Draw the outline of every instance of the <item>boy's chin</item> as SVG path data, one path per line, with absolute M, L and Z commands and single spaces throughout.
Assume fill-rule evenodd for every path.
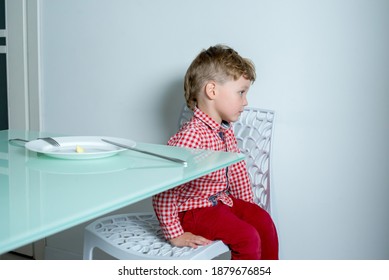
M 235 122 L 239 120 L 240 116 L 240 114 L 236 116 L 230 118 L 229 122 Z

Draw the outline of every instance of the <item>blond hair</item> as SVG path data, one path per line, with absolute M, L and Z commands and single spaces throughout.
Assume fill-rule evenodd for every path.
M 220 45 L 210 46 L 207 50 L 203 50 L 193 61 L 186 72 L 184 83 L 185 98 L 188 107 L 193 110 L 197 104 L 197 99 L 198 95 L 206 84 L 210 81 L 215 81 L 219 83 L 223 83 L 231 79 L 237 80 L 242 76 L 254 83 L 256 76 L 254 63 L 246 58 L 241 57 L 237 52 L 228 46 Z

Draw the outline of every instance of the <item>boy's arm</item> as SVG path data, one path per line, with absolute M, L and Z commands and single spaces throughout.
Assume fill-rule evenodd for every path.
M 174 189 L 155 195 L 153 198 L 153 206 L 159 221 L 165 237 L 167 239 L 172 243 L 172 245 L 181 247 L 188 246 L 194 248 L 211 243 L 211 241 L 201 236 L 195 235 L 189 232 L 184 232 L 179 220 L 176 205 L 177 198 L 175 196 Z
M 165 237 L 167 239 L 175 246 L 188 246 L 195 248 L 200 245 L 208 245 L 211 241 L 201 236 L 195 235 L 189 232 L 184 232 L 178 216 L 177 205 L 178 199 L 174 189 L 158 194 L 153 197 L 153 206 L 160 223 L 162 229 Z M 188 129 L 184 131 L 181 131 L 175 135 L 169 140 L 168 145 L 192 148 L 201 148 L 201 137 L 197 131 L 193 129 Z
M 154 210 L 160 223 L 160 225 L 163 231 L 165 238 L 169 240 L 177 237 L 183 234 L 184 232 L 179 220 L 177 208 L 177 198 L 173 188 L 167 191 L 160 193 L 154 196 L 152 200 L 153 204 Z

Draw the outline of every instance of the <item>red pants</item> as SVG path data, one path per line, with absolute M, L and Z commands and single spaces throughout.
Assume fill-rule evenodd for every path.
M 278 238 L 275 226 L 269 214 L 256 204 L 249 203 L 231 196 L 233 200 L 233 207 L 227 206 L 220 202 L 215 206 L 195 209 L 179 213 L 179 217 L 184 231 L 199 235 L 211 240 L 222 240 L 231 249 L 231 258 L 234 260 L 239 260 L 278 259 Z

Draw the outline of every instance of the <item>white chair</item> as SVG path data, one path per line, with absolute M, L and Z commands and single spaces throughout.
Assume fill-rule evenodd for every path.
M 154 212 L 149 213 L 132 213 L 109 216 L 98 219 L 87 226 L 84 233 L 84 259 L 93 259 L 93 249 L 96 247 L 118 259 L 201 259 L 212 259 L 223 253 L 228 252 L 229 248 L 222 241 L 214 241 L 211 245 L 201 246 L 196 249 L 188 247 L 174 247 L 164 237 Z M 247 166 L 256 203 L 270 213 L 270 157 L 274 118 L 274 111 L 251 108 L 246 108 L 238 121 L 234 123 L 233 127 L 241 152 L 245 154 Z M 192 117 L 193 112 L 185 106 L 181 114 L 179 125 L 181 125 Z

